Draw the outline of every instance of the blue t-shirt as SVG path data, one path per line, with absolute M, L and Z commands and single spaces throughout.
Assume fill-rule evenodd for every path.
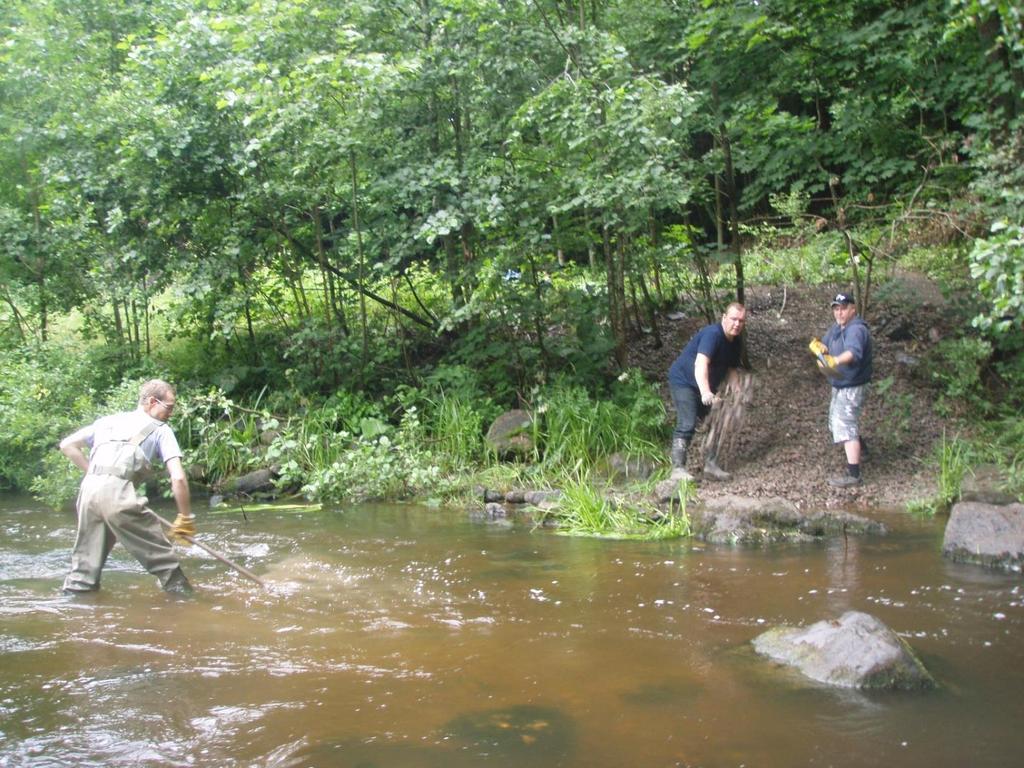
M 838 366 L 836 373 L 831 377 L 832 386 L 838 389 L 859 386 L 867 383 L 871 380 L 873 372 L 873 358 L 872 341 L 868 327 L 860 317 L 854 317 L 843 329 L 837 322 L 826 333 L 822 341 L 828 348 L 830 355 L 837 356 L 848 350 L 853 352 L 854 360 L 851 364 Z
M 739 336 L 729 341 L 720 322 L 702 327 L 690 340 L 669 369 L 668 378 L 671 385 L 678 386 L 686 386 L 699 390 L 694 371 L 697 354 L 704 354 L 710 359 L 709 370 L 709 381 L 712 392 L 716 391 L 730 368 L 738 368 L 740 363 L 741 340 Z

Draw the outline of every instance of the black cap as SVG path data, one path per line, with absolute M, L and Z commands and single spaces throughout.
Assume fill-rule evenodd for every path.
M 854 298 L 848 294 L 844 293 L 837 293 L 831 302 L 831 306 L 834 307 L 840 305 L 856 304 Z

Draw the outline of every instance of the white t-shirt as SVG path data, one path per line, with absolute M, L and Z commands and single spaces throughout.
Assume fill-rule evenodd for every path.
M 150 463 L 157 456 L 164 463 L 173 458 L 183 456 L 173 431 L 169 425 L 151 417 L 140 408 L 133 411 L 123 412 L 100 418 L 92 424 L 81 428 L 68 438 L 76 442 L 84 441 L 90 448 L 114 440 L 128 441 L 137 435 L 149 423 L 155 422 L 160 425 L 150 433 L 139 446 Z

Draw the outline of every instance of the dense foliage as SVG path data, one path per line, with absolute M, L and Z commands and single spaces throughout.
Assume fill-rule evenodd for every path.
M 631 334 L 659 334 L 655 310 L 682 298 L 709 316 L 751 280 L 849 279 L 867 306 L 878 275 L 914 242 L 943 243 L 948 274 L 969 275 L 976 288 L 966 344 L 985 352 L 1011 406 L 1024 386 L 1021 357 L 1024 29 L 1018 4 L 999 0 L 593 0 L 384 0 L 367 4 L 324 0 L 10 0 L 0 12 L 0 341 L 7 363 L 0 377 L 0 478 L 25 488 L 58 432 L 103 405 L 122 380 L 158 371 L 188 389 L 244 404 L 263 421 L 299 413 L 272 448 L 288 474 L 313 450 L 324 473 L 302 479 L 319 496 L 324 488 L 373 486 L 359 474 L 374 463 L 401 487 L 428 484 L 411 444 L 399 459 L 379 446 L 399 431 L 423 450 L 447 433 L 437 420 L 451 417 L 473 437 L 445 451 L 478 458 L 480 426 L 502 407 L 529 401 L 561 377 L 596 398 L 622 371 Z M 778 245 L 802 247 L 820 237 L 814 260 L 780 261 Z M 328 445 L 310 444 L 310 418 L 338 439 Z M 72 337 L 95 343 L 85 352 L 51 343 Z M 189 420 L 197 449 L 207 437 Z

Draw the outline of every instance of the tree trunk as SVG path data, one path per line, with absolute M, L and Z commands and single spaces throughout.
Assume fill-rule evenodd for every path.
M 552 232 L 556 253 L 556 259 L 559 266 L 563 268 L 566 264 L 566 261 L 564 251 L 562 247 L 560 229 L 557 215 L 552 215 Z
M 48 338 L 48 308 L 45 284 L 44 271 L 41 269 L 38 274 L 37 285 L 39 300 L 39 319 L 40 337 L 43 342 L 46 342 Z
M 25 341 L 25 332 L 23 322 L 23 318 L 12 298 L 8 290 L 4 290 L 4 301 L 7 303 L 11 310 L 13 322 L 19 341 Z
M 354 151 L 350 151 L 350 165 L 352 177 L 352 197 L 353 227 L 356 235 L 358 268 L 358 280 L 360 288 L 359 294 L 360 310 L 360 319 L 362 338 L 362 359 L 364 371 L 369 359 L 368 322 L 365 289 L 365 261 L 358 205 L 358 188 L 357 165 Z
M 623 370 L 626 366 L 627 358 L 624 307 L 625 301 L 623 287 L 620 274 L 621 260 L 612 245 L 609 226 L 606 222 L 602 227 L 608 301 L 608 314 L 613 337 L 616 361 Z
M 731 144 L 727 127 L 724 121 L 720 121 L 715 141 L 723 153 L 723 171 L 721 177 L 716 173 L 715 180 L 715 194 L 717 242 L 720 249 L 725 247 L 725 209 L 728 209 L 728 228 L 733 255 L 733 262 L 736 279 L 736 300 L 743 304 L 745 300 L 745 283 L 740 245 L 737 197 L 737 186 L 731 151 Z M 712 97 L 716 114 L 720 112 L 719 99 L 717 85 L 712 85 Z
M 534 327 L 543 368 L 547 373 L 550 369 L 550 362 L 545 342 L 545 336 L 543 302 L 540 280 L 535 259 L 532 251 L 528 251 L 527 257 L 530 268 L 530 275 L 536 304 L 532 313 Z
M 660 349 L 663 344 L 657 318 L 657 308 L 648 289 L 647 284 L 642 272 L 636 275 L 636 279 L 639 284 L 645 303 L 648 318 L 654 339 L 655 347 Z
M 330 273 L 325 266 L 326 258 L 323 237 L 323 231 L 321 211 L 320 206 L 314 206 L 310 213 L 310 217 L 313 223 L 317 262 L 320 270 L 323 295 L 325 325 L 329 336 L 333 326 L 331 292 L 329 286 L 330 280 Z
M 723 155 L 725 174 L 725 187 L 724 191 L 728 204 L 730 243 L 733 253 L 733 259 L 736 281 L 736 302 L 745 303 L 745 284 L 739 230 L 739 221 L 737 201 L 737 188 L 731 152 L 731 143 L 723 123 L 720 127 L 720 141 Z

